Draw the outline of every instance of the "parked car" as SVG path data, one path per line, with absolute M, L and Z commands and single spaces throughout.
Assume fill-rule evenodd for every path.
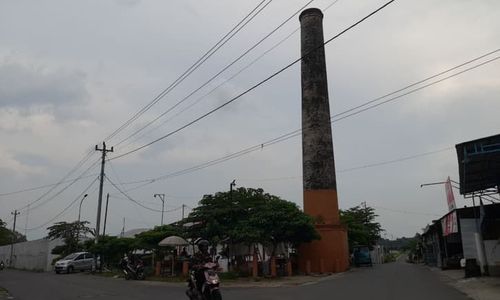
M 54 267 L 55 273 L 59 274 L 63 272 L 70 273 L 74 271 L 78 271 L 93 270 L 95 265 L 94 264 L 94 257 L 92 253 L 86 252 L 76 252 L 78 253 L 73 253 L 56 262 Z
M 373 266 L 370 253 L 370 248 L 367 246 L 357 246 L 353 248 L 353 258 L 355 266 L 358 267 L 362 265 L 367 265 L 371 267 Z

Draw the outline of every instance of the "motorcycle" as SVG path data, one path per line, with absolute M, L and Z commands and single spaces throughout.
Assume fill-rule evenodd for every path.
M 188 289 L 186 293 L 190 300 L 222 300 L 222 298 L 219 287 L 220 283 L 219 277 L 217 272 L 218 268 L 218 264 L 216 263 L 208 262 L 203 265 L 201 269 L 191 270 L 189 274 L 188 285 Z M 196 273 L 196 272 L 202 271 L 204 275 L 204 282 L 198 282 Z
M 135 280 L 144 280 L 145 278 L 144 269 L 144 265 L 142 261 L 140 261 L 134 266 L 131 265 L 128 260 L 122 260 L 121 264 L 122 270 L 123 273 L 126 280 L 134 279 Z

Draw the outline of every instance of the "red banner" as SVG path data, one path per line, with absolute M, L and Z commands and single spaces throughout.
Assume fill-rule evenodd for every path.
M 443 236 L 446 236 L 452 233 L 454 233 L 458 232 L 458 228 L 456 212 L 454 211 L 441 220 L 442 229 L 443 233 Z
M 449 210 L 450 211 L 451 211 L 457 208 L 456 207 L 455 200 L 452 188 L 450 177 L 448 177 L 446 182 L 445 183 L 445 189 L 447 198 L 447 202 Z

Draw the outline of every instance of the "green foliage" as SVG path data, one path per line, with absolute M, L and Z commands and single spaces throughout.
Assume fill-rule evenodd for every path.
M 272 197 L 250 215 L 248 222 L 242 222 L 244 229 L 257 233 L 259 243 L 261 243 L 275 246 L 280 243 L 290 244 L 297 246 L 304 242 L 309 242 L 320 237 L 314 227 L 312 218 L 305 214 L 293 203 L 279 199 L 278 197 Z
M 138 248 L 137 240 L 134 238 L 123 238 L 111 236 L 101 236 L 97 244 L 93 240 L 85 241 L 85 249 L 90 252 L 100 255 L 102 261 L 110 265 L 117 265 L 124 254 L 129 253 Z
M 13 239 L 13 234 L 12 230 L 7 228 L 6 226 L 7 224 L 0 219 L 0 246 L 5 245 L 11 244 L 11 243 Z M 17 242 L 24 242 L 26 241 L 26 237 L 20 233 L 16 231 L 15 234 L 14 241 Z
M 392 240 L 381 238 L 378 243 L 380 245 L 384 246 L 386 249 L 391 250 L 409 251 L 410 249 L 416 245 L 414 236 L 410 238 L 406 237 L 403 237 Z
M 176 226 L 170 225 L 165 225 L 161 226 L 156 226 L 154 229 L 140 233 L 140 234 L 136 235 L 136 245 L 139 249 L 150 250 L 158 250 L 159 248 L 158 243 L 165 238 L 171 236 L 183 236 L 182 228 Z
M 375 219 L 377 216 L 374 209 L 370 207 L 362 207 L 358 205 L 347 210 L 340 210 L 340 221 L 348 227 L 348 240 L 350 249 L 357 245 L 364 245 L 371 246 L 375 245 L 380 238 L 380 234 L 382 230 L 380 223 L 376 222 Z
M 397 258 L 397 254 L 395 253 L 390 253 L 392 252 L 385 254 L 384 257 L 384 263 L 395 262 Z
M 184 222 L 192 224 L 187 231 L 187 236 L 194 238 L 201 237 L 216 243 L 222 242 L 231 244 L 242 243 L 246 244 L 259 243 L 275 245 L 281 242 L 293 244 L 297 244 L 319 238 L 315 230 L 312 219 L 306 215 L 293 203 L 283 200 L 276 196 L 265 193 L 262 189 L 240 188 L 232 192 L 220 192 L 213 195 L 205 195 L 199 204 Z
M 93 235 L 93 230 L 87 226 L 90 223 L 86 221 L 74 222 L 59 222 L 47 228 L 48 232 L 47 238 L 53 240 L 58 239 L 58 238 L 63 240 L 64 244 L 60 246 L 56 247 L 52 250 L 52 254 L 58 254 L 62 256 L 65 256 L 71 253 L 76 252 L 82 250 L 82 245 L 78 242 L 81 242 L 83 238 L 87 237 L 88 234 Z

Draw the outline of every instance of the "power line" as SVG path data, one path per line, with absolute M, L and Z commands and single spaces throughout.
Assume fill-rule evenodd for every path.
M 134 136 L 143 130 L 148 127 L 183 103 L 193 95 L 205 87 L 214 80 L 220 75 L 244 57 L 258 46 L 287 23 L 294 17 L 315 0 L 310 0 L 285 20 L 269 33 L 248 49 L 214 75 L 204 83 L 179 101 L 174 105 L 161 114 L 151 121 L 147 123 L 143 126 L 137 130 L 131 135 L 120 141 L 117 146 Z
M 422 153 L 403 157 L 396 159 L 385 161 L 364 165 L 345 169 L 339 169 L 336 173 L 341 173 L 353 171 L 363 169 L 387 165 L 404 161 L 422 157 L 444 152 L 455 149 L 452 147 L 448 147 L 443 149 L 432 151 Z M 286 177 L 266 178 L 257 178 L 253 179 L 249 178 L 238 178 L 238 180 L 243 181 L 274 181 L 298 179 L 302 178 L 302 176 L 290 176 Z
M 225 157 L 217 160 L 214 160 L 185 169 L 171 173 L 155 178 L 141 181 L 137 181 L 125 184 L 131 184 L 136 183 L 143 182 L 145 183 L 141 185 L 130 190 L 134 190 L 153 183 L 157 181 L 164 180 L 170 178 L 179 176 L 194 172 L 225 161 L 244 155 L 244 154 L 229 158 Z M 351 171 L 368 168 L 391 164 L 399 162 L 413 159 L 431 155 L 451 150 L 453 147 L 449 147 L 443 149 L 407 156 L 392 160 L 379 162 L 361 166 L 345 169 L 341 169 L 336 172 L 340 173 L 349 172 Z M 257 181 L 271 181 L 276 180 L 297 179 L 302 177 L 300 176 L 291 176 L 287 177 L 283 177 L 262 179 L 254 179 Z M 239 180 L 245 180 L 244 178 Z M 253 180 L 251 179 L 245 179 L 248 180 Z
M 161 212 L 163 211 L 152 208 L 148 207 L 137 201 L 131 197 L 122 190 L 115 184 L 106 176 L 106 179 L 110 182 L 113 187 L 130 201 L 143 208 L 152 211 L 157 212 Z M 163 212 L 171 212 L 176 211 L 181 209 L 181 207 L 177 207 L 177 208 L 170 210 L 164 210 Z
M 83 172 L 78 177 L 73 180 L 67 185 L 49 198 L 48 198 L 44 201 L 33 207 L 31 206 L 35 203 L 39 201 L 50 192 L 55 189 L 55 187 L 50 189 L 50 190 L 39 197 L 35 200 L 31 202 L 20 208 L 18 209 L 20 210 L 24 210 L 28 208 L 28 206 L 30 211 L 31 211 L 35 209 L 44 205 L 54 199 L 74 184 L 79 180 L 88 172 L 94 167 L 96 166 L 99 160 L 97 160 L 91 165 Z
M 370 168 L 400 162 L 413 159 L 440 153 L 455 149 L 452 147 L 448 147 L 439 150 L 431 151 L 419 154 L 403 157 L 397 159 L 385 161 L 377 163 L 374 163 L 356 167 L 346 169 L 342 169 L 337 172 L 341 173 L 348 172 L 356 170 Z
M 165 96 L 188 77 L 232 38 L 242 29 L 266 7 L 274 0 L 269 0 L 262 8 L 261 5 L 268 0 L 263 0 L 254 8 L 213 46 L 185 71 L 173 82 L 150 102 L 136 113 L 122 125 L 108 136 L 105 140 L 108 140 L 112 138 L 127 127 L 158 102 Z M 258 11 L 254 14 L 257 9 Z
M 90 174 L 82 177 L 74 178 L 62 181 L 62 182 L 53 183 L 39 186 L 27 188 L 10 192 L 4 193 L 0 193 L 0 197 L 5 196 L 17 194 L 27 192 L 41 189 L 58 185 L 65 183 L 70 182 L 76 179 L 77 181 L 98 175 L 97 173 L 95 174 Z
M 487 64 L 500 59 L 500 56 L 498 56 L 481 63 L 463 70 L 425 85 L 414 89 L 397 96 L 381 102 L 375 104 L 349 114 L 343 116 L 334 120 L 334 121 L 338 121 L 358 114 L 367 110 L 372 109 L 379 106 L 398 99 L 415 92 L 434 85 L 467 72 Z
M 394 91 L 376 98 L 357 106 L 351 108 L 334 116 L 339 116 L 350 112 L 363 107 L 380 100 L 396 94 L 430 80 L 438 77 L 445 74 L 469 64 L 491 55 L 500 51 L 500 48 L 477 57 L 460 64 L 447 69 L 428 77 L 410 84 L 406 86 Z
M 267 141 L 224 156 L 195 166 L 172 173 L 156 178 L 130 182 L 125 184 L 142 184 L 129 190 L 134 190 L 153 183 L 158 180 L 182 175 L 206 168 L 207 167 L 224 162 L 231 159 L 239 157 L 264 148 L 271 145 L 285 141 L 301 134 L 302 128 L 294 131 L 287 133 Z M 466 70 L 447 76 L 446 79 L 434 81 L 424 86 L 426 88 L 443 81 L 459 75 L 500 58 L 500 56 L 478 65 L 471 67 Z M 466 65 L 499 51 L 500 49 L 497 49 L 479 57 L 468 61 L 459 65 L 438 73 L 442 75 L 453 70 L 457 69 L 457 67 Z M 416 88 L 400 96 L 396 96 L 383 103 L 386 103 L 418 91 L 423 88 Z M 392 92 L 385 95 L 366 102 L 364 104 L 357 106 L 358 108 L 374 102 L 374 100 L 380 100 L 390 95 L 394 95 L 396 92 Z M 334 119 L 335 117 L 344 115 L 347 112 L 353 111 L 352 108 L 332 116 L 332 123 L 344 119 L 345 117 Z M 417 83 L 422 83 L 431 79 L 436 78 L 437 75 L 433 75 L 423 80 L 417 81 Z M 417 84 L 413 83 L 403 88 L 396 90 L 401 91 L 413 87 Z M 361 166 L 354 169 L 366 168 L 371 166 Z M 411 157 L 404 157 L 401 160 L 411 159 Z M 347 172 L 351 170 L 341 170 L 338 172 Z M 420 155 L 430 155 L 430 153 L 417 154 Z M 444 151 L 447 149 L 443 149 L 441 150 L 437 150 L 437 152 Z M 357 112 L 350 114 L 352 115 L 357 114 Z M 392 162 L 384 162 L 384 164 L 388 163 Z M 362 110 L 366 111 L 367 109 Z
M 55 216 L 46 222 L 36 227 L 30 228 L 26 228 L 23 230 L 30 231 L 40 229 L 53 221 L 63 214 L 81 198 L 81 196 L 85 194 L 90 188 L 98 179 L 98 177 L 96 177 L 77 197 L 67 206 L 59 213 Z M 96 188 L 92 193 L 98 188 L 96 186 Z
M 280 74 L 294 65 L 298 62 L 302 60 L 303 57 L 300 57 L 266 78 L 258 83 L 249 88 L 243 92 L 222 104 L 200 116 L 184 125 L 170 132 L 169 133 L 146 144 L 124 153 L 109 159 L 112 160 L 117 159 L 133 153 L 145 148 L 164 139 L 169 137 L 182 130 L 194 124 L 228 105 L 242 97 L 273 78 Z M 336 35 L 329 39 L 320 46 L 306 54 L 304 57 L 308 56 L 313 52 L 334 40 L 364 21 L 381 10 L 396 0 L 390 0 L 382 6 L 377 9 L 353 24 L 342 31 Z
M 55 184 L 51 188 L 36 199 L 35 200 L 20 208 L 17 210 L 22 210 L 35 203 L 39 201 L 54 190 L 61 184 L 66 181 L 66 179 L 79 169 L 92 156 L 91 153 L 87 153 L 77 164 L 77 165 L 70 170 L 65 176 Z
M 278 47 L 290 38 L 296 33 L 300 30 L 300 26 L 294 30 L 270 48 L 253 60 L 248 64 L 213 88 L 211 90 L 200 97 L 168 119 L 167 119 L 157 126 L 139 136 L 128 143 L 122 148 L 124 148 L 146 136 L 162 127 L 169 122 L 178 116 L 191 108 L 210 95 L 222 86 L 235 78 L 253 65 L 261 59 L 266 55 Z M 324 13 L 325 12 L 340 0 L 335 0 L 323 9 Z M 146 127 L 150 125 L 144 126 Z M 145 128 L 139 129 L 141 130 Z M 131 137 L 131 136 L 126 139 Z

